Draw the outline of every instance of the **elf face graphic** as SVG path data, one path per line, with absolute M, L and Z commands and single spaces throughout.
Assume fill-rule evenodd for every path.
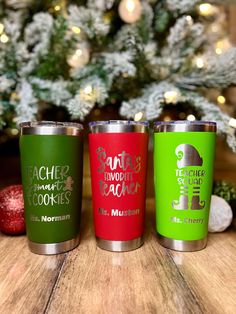
M 204 207 L 206 202 L 200 200 L 201 187 L 206 171 L 202 169 L 203 161 L 197 149 L 193 146 L 189 144 L 181 144 L 176 148 L 175 153 L 177 157 L 177 166 L 176 173 L 177 181 L 179 185 L 180 189 L 180 195 L 179 200 L 174 200 L 172 203 L 172 208 L 179 210 L 202 210 Z

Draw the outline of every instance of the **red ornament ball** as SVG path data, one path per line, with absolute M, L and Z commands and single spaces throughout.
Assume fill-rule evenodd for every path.
M 6 234 L 13 235 L 17 235 L 25 233 L 24 207 L 24 205 L 22 185 L 12 185 L 1 190 L 0 193 L 0 231 Z

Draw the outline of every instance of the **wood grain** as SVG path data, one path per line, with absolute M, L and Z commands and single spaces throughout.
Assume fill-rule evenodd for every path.
M 207 311 L 204 313 L 223 313 L 232 314 L 236 313 L 236 234 L 234 230 L 226 233 L 211 235 L 209 238 L 207 249 L 200 252 L 190 253 L 169 252 L 171 255 L 175 263 L 178 264 L 178 268 L 188 284 L 191 290 L 200 302 L 205 304 Z
M 96 247 L 92 232 L 91 225 L 86 229 L 78 250 L 74 250 L 69 256 L 56 286 L 47 310 L 48 313 L 64 313 L 65 309 L 71 313 L 157 313 L 201 313 L 220 313 L 213 301 L 215 297 L 206 302 L 196 288 L 202 283 L 202 278 L 194 276 L 195 269 L 193 260 L 189 266 L 193 271 L 190 277 L 186 269 L 186 279 L 183 270 L 171 251 L 163 248 L 157 243 L 154 224 L 154 201 L 150 199 L 148 203 L 147 232 L 144 246 L 138 250 L 126 253 L 114 253 L 103 251 Z M 207 249 L 205 253 L 207 257 L 203 266 L 203 274 L 208 271 L 210 257 Z M 85 219 L 90 222 L 91 218 L 87 207 Z M 221 278 L 221 268 L 215 272 L 216 278 Z M 212 256 L 218 256 L 217 245 Z M 191 276 L 199 279 L 193 284 Z M 214 289 L 221 289 L 217 281 Z M 224 302 L 222 296 L 218 302 Z M 196 260 L 198 253 L 193 253 Z M 228 268 L 225 272 L 230 276 Z M 202 286 L 203 295 L 206 294 Z M 234 305 L 231 299 L 230 304 Z M 232 293 L 229 298 L 232 298 Z
M 207 248 L 203 251 L 192 253 L 183 253 L 171 251 L 160 246 L 157 242 L 155 227 L 154 200 L 150 198 L 147 202 L 147 209 L 145 243 L 140 249 L 125 253 L 113 253 L 102 250 L 96 247 L 93 231 L 91 201 L 85 199 L 83 203 L 81 241 L 78 248 L 68 253 L 55 256 L 41 256 L 30 253 L 28 249 L 25 237 L 10 237 L 1 235 L 0 240 L 0 305 L 1 313 L 54 313 L 113 313 L 199 313 L 230 314 L 236 312 L 236 233 L 232 230 L 219 234 L 210 235 Z
M 1 235 L 0 238 L 0 305 L 1 313 L 7 314 L 24 313 L 41 313 L 46 307 L 53 288 L 55 284 L 66 255 L 50 256 L 41 256 L 33 254 L 28 250 L 26 237 L 22 236 L 18 237 L 12 237 Z

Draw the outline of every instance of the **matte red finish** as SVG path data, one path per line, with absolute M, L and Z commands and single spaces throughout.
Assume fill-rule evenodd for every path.
M 143 235 L 144 229 L 146 182 L 147 156 L 148 142 L 148 133 L 104 133 L 92 134 L 89 134 L 90 160 L 92 185 L 92 191 L 94 218 L 95 233 L 96 237 L 107 240 L 118 241 L 126 241 L 138 238 Z

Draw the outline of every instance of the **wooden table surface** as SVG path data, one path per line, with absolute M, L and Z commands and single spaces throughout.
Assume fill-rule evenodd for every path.
M 53 256 L 42 256 L 33 254 L 28 250 L 26 236 L 12 237 L 0 235 L 0 305 L 1 313 L 7 314 L 30 313 L 113 313 L 212 313 L 236 313 L 236 232 L 232 229 L 220 234 L 210 234 L 207 248 L 202 251 L 191 253 L 184 253 L 172 251 L 164 248 L 158 244 L 155 232 L 154 199 L 148 199 L 146 224 L 145 243 L 140 249 L 125 253 L 113 253 L 102 250 L 96 247 L 93 231 L 90 200 L 84 200 L 83 204 L 81 242 L 77 248 L 67 253 Z

